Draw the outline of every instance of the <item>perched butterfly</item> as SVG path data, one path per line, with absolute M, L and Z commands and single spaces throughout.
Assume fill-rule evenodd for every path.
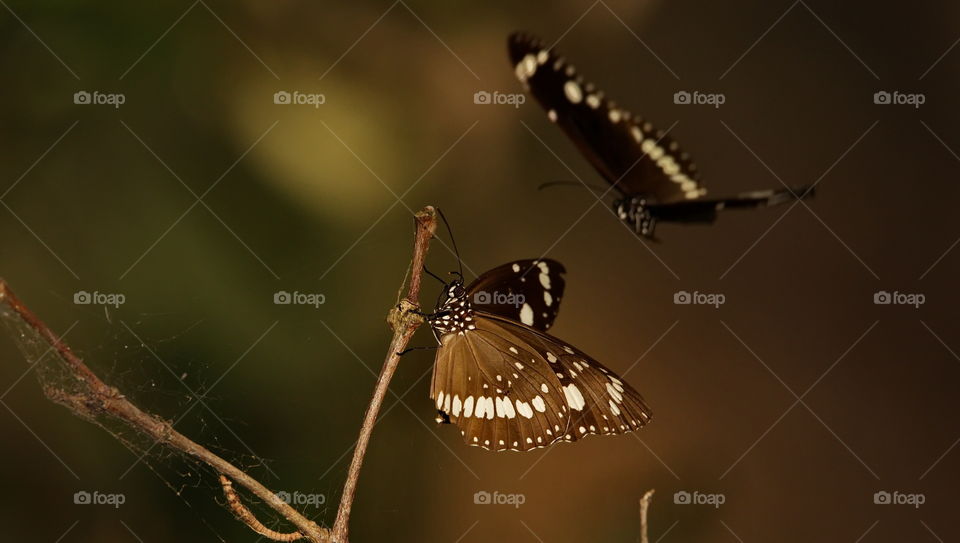
M 525 451 L 561 441 L 575 441 L 589 434 L 619 434 L 638 429 L 650 421 L 651 413 L 639 394 L 616 375 L 587 355 L 546 333 L 556 317 L 564 289 L 563 266 L 551 259 L 517 261 L 489 270 L 465 288 L 461 277 L 446 285 L 442 302 L 428 319 L 439 342 L 430 392 L 439 413 L 438 422 L 457 424 L 467 444 L 498 451 L 507 450 Z
M 617 106 L 578 74 L 572 65 L 543 46 L 539 39 L 517 32 L 508 38 L 508 52 L 518 78 L 546 111 L 549 119 L 558 124 L 597 170 L 621 195 L 612 205 L 617 215 L 639 234 L 652 238 L 657 221 L 712 223 L 721 209 L 770 206 L 813 195 L 812 187 L 764 190 L 744 193 L 732 198 L 705 199 L 706 190 L 700 183 L 696 166 L 687 153 L 680 150 L 678 143 L 643 119 Z

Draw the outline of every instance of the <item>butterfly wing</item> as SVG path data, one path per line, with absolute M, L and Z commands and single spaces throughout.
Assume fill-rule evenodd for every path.
M 601 175 L 624 195 L 640 195 L 652 202 L 664 203 L 699 198 L 707 192 L 699 183 L 696 167 L 688 155 L 680 150 L 678 143 L 643 119 L 615 105 L 590 83 L 586 83 L 573 67 L 535 38 L 525 34 L 515 33 L 508 39 L 508 51 L 517 76 L 546 111 L 550 119 L 560 127 Z
M 566 270 L 559 262 L 549 259 L 527 259 L 505 264 L 484 273 L 468 286 L 467 291 L 472 306 L 480 311 L 496 315 L 531 326 L 541 331 L 546 331 L 551 327 L 558 313 L 565 286 L 563 275 Z
M 559 382 L 567 405 L 570 410 L 568 432 L 562 437 L 570 442 L 589 434 L 617 434 L 639 429 L 651 420 L 652 413 L 640 394 L 616 374 L 588 355 L 557 338 L 544 333 L 522 327 L 517 324 L 495 316 L 488 316 L 504 328 L 522 337 L 528 346 L 540 355 Z
M 510 450 L 524 451 L 551 444 L 567 432 L 566 404 L 558 380 L 531 346 L 490 319 L 477 316 L 475 329 L 463 334 L 448 334 L 444 336 L 435 362 L 431 396 L 442 416 L 459 428 L 466 443 L 495 451 Z
M 650 420 L 650 410 L 636 391 L 590 357 L 551 336 L 497 315 L 475 312 L 475 329 L 444 335 L 435 364 L 431 396 L 443 417 L 459 427 L 466 443 L 492 450 L 529 450 L 560 441 L 575 441 L 589 434 L 616 434 L 638 429 Z

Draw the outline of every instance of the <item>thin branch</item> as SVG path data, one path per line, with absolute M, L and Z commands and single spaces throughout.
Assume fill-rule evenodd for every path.
M 288 542 L 296 541 L 305 537 L 299 532 L 282 533 L 268 528 L 262 524 L 248 508 L 243 505 L 237 492 L 233 488 L 232 483 L 225 475 L 220 475 L 219 479 L 229 506 L 237 518 L 248 525 L 252 530 L 263 536 L 275 541 Z
M 33 334 L 54 350 L 61 364 L 56 368 L 63 372 L 68 380 L 64 383 L 40 381 L 46 398 L 69 408 L 74 414 L 91 421 L 108 418 L 118 421 L 160 443 L 202 462 L 241 485 L 294 525 L 314 543 L 331 543 L 330 531 L 321 527 L 299 513 L 262 484 L 229 462 L 175 430 L 169 422 L 157 416 L 143 411 L 132 403 L 117 389 L 106 384 L 64 343 L 12 293 L 5 281 L 0 280 L 0 315 L 6 323 L 11 324 L 21 333 L 21 342 L 26 334 Z
M 641 543 L 648 543 L 648 511 L 654 492 L 654 488 L 646 492 L 640 501 L 641 538 Z
M 169 422 L 155 415 L 145 412 L 132 403 L 117 389 L 106 384 L 63 342 L 12 293 L 5 281 L 0 278 L 0 320 L 12 327 L 19 345 L 30 359 L 30 348 L 40 344 L 56 354 L 56 359 L 49 368 L 57 372 L 58 380 L 41 378 L 41 386 L 47 398 L 68 408 L 76 415 L 93 422 L 108 419 L 117 421 L 165 446 L 201 461 L 217 471 L 231 511 L 257 533 L 278 541 L 293 541 L 304 537 L 314 543 L 347 543 L 349 517 L 363 460 L 377 416 L 400 358 L 399 353 L 405 349 L 417 328 L 423 323 L 418 301 L 423 267 L 430 240 L 436 230 L 436 213 L 433 207 L 428 206 L 416 214 L 416 234 L 407 295 L 389 312 L 387 320 L 394 332 L 380 376 L 362 426 L 333 529 L 324 528 L 302 515 L 259 482 L 229 462 L 175 430 Z M 233 481 L 245 488 L 297 528 L 296 532 L 282 533 L 268 529 L 241 503 L 233 485 Z M 41 359 L 30 361 L 40 365 Z
M 413 260 L 411 266 L 411 278 L 407 294 L 389 314 L 387 320 L 394 332 L 392 339 L 369 406 L 366 412 L 344 487 L 336 519 L 332 531 L 334 540 L 339 543 L 346 543 L 348 539 L 348 524 L 360 471 L 375 423 L 392 378 L 400 360 L 400 353 L 404 351 L 418 327 L 424 322 L 419 312 L 419 297 L 423 267 L 430 240 L 433 236 L 437 226 L 435 209 L 429 205 L 416 214 L 416 230 Z

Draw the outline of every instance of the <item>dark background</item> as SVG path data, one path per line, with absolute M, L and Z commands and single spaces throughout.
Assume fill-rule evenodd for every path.
M 4 71 L 0 119 L 0 272 L 20 297 L 112 384 L 192 437 L 245 467 L 272 488 L 324 494 L 328 505 L 307 512 L 331 525 L 354 440 L 389 338 L 384 319 L 409 264 L 413 209 L 438 204 L 450 218 L 469 276 L 513 259 L 549 255 L 568 267 L 567 297 L 554 332 L 625 375 L 654 408 L 654 423 L 636 435 L 599 438 L 525 454 L 496 454 L 464 446 L 454 428 L 435 428 L 428 390 L 432 353 L 405 356 L 388 399 L 362 475 L 351 528 L 353 541 L 635 541 L 638 537 L 637 500 L 652 487 L 651 541 L 955 541 L 960 427 L 955 396 L 960 372 L 956 279 L 960 257 L 956 208 L 960 162 L 958 8 L 948 3 L 712 2 L 398 3 L 197 2 L 148 5 L 13 2 L 0 8 L 0 59 Z M 212 474 L 155 449 L 143 461 L 109 435 L 44 399 L 13 339 L 0 339 L 0 521 L 5 541 L 254 541 L 258 538 L 228 514 Z M 819 181 L 817 198 L 806 205 L 725 214 L 711 227 L 660 226 L 658 245 L 637 239 L 584 189 L 535 190 L 540 182 L 557 179 L 601 180 L 531 100 L 521 107 L 473 104 L 475 91 L 521 92 L 505 53 L 506 35 L 517 28 L 542 35 L 617 102 L 666 128 L 693 154 L 713 195 Z M 320 308 L 273 304 L 276 290 L 324 293 Z M 325 94 L 320 108 L 272 103 L 278 89 Z M 673 104 L 677 90 L 725 94 L 721 108 Z M 121 508 L 73 504 L 79 490 L 125 494 Z M 876 105 L 872 95 L 881 90 L 924 94 L 923 106 Z M 119 309 L 72 303 L 80 290 L 126 295 Z M 679 290 L 724 294 L 721 308 L 673 304 Z M 522 507 L 475 505 L 472 496 L 478 491 L 524 494 Z M 73 104 L 79 90 L 125 94 L 122 107 Z M 920 308 L 872 303 L 880 290 L 926 295 Z M 675 491 L 724 494 L 723 506 L 674 504 Z M 924 495 L 923 506 L 874 504 L 877 491 Z M 435 270 L 455 269 L 453 254 L 436 244 L 428 259 Z M 428 282 L 423 305 L 432 306 L 437 286 Z M 415 343 L 434 341 L 425 329 Z

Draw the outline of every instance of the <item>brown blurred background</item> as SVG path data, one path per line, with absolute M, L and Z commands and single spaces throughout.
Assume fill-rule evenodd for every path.
M 464 446 L 454 428 L 435 428 L 428 392 L 431 352 L 404 357 L 382 420 L 373 437 L 352 518 L 353 541 L 637 541 L 639 496 L 652 487 L 651 541 L 951 541 L 960 537 L 953 518 L 960 463 L 957 387 L 960 379 L 956 240 L 960 140 L 958 7 L 919 1 L 902 10 L 873 3 L 787 2 L 611 2 L 535 4 L 208 2 L 143 5 L 5 2 L 0 14 L 0 60 L 4 68 L 0 162 L 0 276 L 110 383 L 278 490 L 324 495 L 325 505 L 302 507 L 320 522 L 331 525 L 354 440 L 389 338 L 384 321 L 410 259 L 411 212 L 429 203 L 443 208 L 457 235 L 465 267 L 475 274 L 515 258 L 551 256 L 568 267 L 568 296 L 554 332 L 622 373 L 654 406 L 654 422 L 637 435 L 596 439 L 525 454 L 495 454 Z M 154 449 L 143 461 L 109 435 L 45 401 L 13 339 L 0 338 L 1 521 L 4 541 L 257 541 L 225 508 L 212 474 Z M 641 243 L 584 189 L 535 190 L 542 181 L 574 178 L 557 156 L 588 184 L 602 182 L 532 100 L 521 106 L 474 104 L 475 91 L 521 92 L 505 53 L 505 36 L 520 28 L 551 42 L 616 102 L 667 128 L 692 152 L 713 195 L 816 182 L 819 195 L 807 206 L 727 213 L 712 227 L 659 226 L 660 244 Z M 720 308 L 672 303 L 680 290 L 724 294 Z M 674 92 L 724 93 L 722 107 L 674 104 Z M 273 304 L 277 291 L 324 294 L 320 307 Z M 125 495 L 122 507 L 74 504 L 78 491 Z M 119 308 L 73 303 L 79 291 L 125 295 Z M 273 103 L 277 91 L 324 94 L 320 107 Z M 474 504 L 478 491 L 524 495 L 522 507 Z M 876 305 L 878 291 L 925 295 L 923 306 Z M 922 106 L 874 104 L 878 91 L 923 94 Z M 122 106 L 73 103 L 77 91 L 123 94 Z M 923 496 L 922 506 L 873 503 L 879 491 Z M 675 503 L 679 491 L 724 497 L 720 507 Z M 429 256 L 432 269 L 455 269 L 455 257 L 437 245 Z M 429 282 L 423 303 L 431 307 L 437 286 Z M 424 329 L 417 344 L 434 341 Z

